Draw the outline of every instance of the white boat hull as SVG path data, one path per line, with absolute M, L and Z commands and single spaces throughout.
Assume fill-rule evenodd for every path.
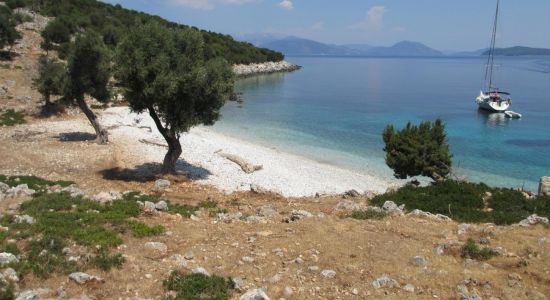
M 479 108 L 489 111 L 494 112 L 505 112 L 511 105 L 511 100 L 509 99 L 504 99 L 504 98 L 497 101 L 493 100 L 490 96 L 482 92 L 481 92 L 479 96 L 476 99 L 476 103 L 478 104 Z

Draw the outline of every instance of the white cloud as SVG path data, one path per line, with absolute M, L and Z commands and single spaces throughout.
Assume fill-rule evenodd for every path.
M 293 2 L 290 0 L 283 0 L 277 5 L 280 7 L 287 10 L 292 10 L 294 7 Z
M 183 6 L 195 9 L 209 10 L 214 8 L 214 5 L 208 0 L 171 0 L 171 4 L 177 5 L 179 6 Z
M 317 22 L 313 24 L 310 27 L 311 30 L 315 31 L 319 31 L 324 29 L 324 22 Z
M 365 19 L 355 24 L 350 26 L 351 29 L 355 29 L 365 31 L 370 31 L 374 32 L 381 31 L 384 26 L 384 16 L 387 11 L 384 6 L 373 6 L 368 10 L 367 15 Z

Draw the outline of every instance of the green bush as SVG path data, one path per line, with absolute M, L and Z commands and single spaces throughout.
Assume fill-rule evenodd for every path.
M 120 254 L 110 255 L 109 252 L 102 248 L 97 255 L 91 259 L 91 264 L 105 272 L 109 271 L 114 268 L 120 269 L 125 261 L 124 257 Z
M 167 298 L 176 300 L 199 299 L 222 300 L 229 299 L 231 295 L 231 290 L 233 286 L 231 280 L 216 276 L 206 276 L 202 274 L 195 274 L 185 275 L 177 271 L 173 271 L 170 275 L 168 279 L 164 281 L 164 285 L 167 290 L 176 292 L 178 296 Z
M 468 258 L 478 260 L 487 260 L 493 257 L 499 255 L 495 251 L 488 247 L 480 248 L 473 239 L 468 239 L 466 243 L 463 247 L 461 256 L 464 258 Z
M 62 187 L 67 187 L 75 183 L 71 181 L 51 181 L 47 180 L 34 176 L 10 176 L 0 175 L 0 181 L 7 184 L 12 187 L 22 184 L 27 184 L 30 189 L 41 191 L 50 186 L 58 185 Z
M 446 215 L 458 221 L 465 222 L 490 222 L 501 225 L 517 223 L 528 216 L 535 213 L 545 217 L 550 217 L 550 202 L 548 198 L 540 197 L 534 200 L 527 200 L 521 192 L 502 188 L 491 188 L 484 184 L 479 184 L 447 180 L 447 181 L 424 187 L 415 187 L 411 185 L 407 185 L 394 192 L 379 195 L 371 200 L 372 204 L 382 206 L 385 201 L 392 201 L 399 205 L 404 204 L 407 210 L 419 209 L 428 212 Z M 483 199 L 486 192 L 492 193 L 492 197 L 488 201 L 486 208 Z
M 130 222 L 129 226 L 132 231 L 134 236 L 139 238 L 158 235 L 162 234 L 165 230 L 163 226 L 162 225 L 158 225 L 151 227 L 143 223 L 139 222 Z
M 8 109 L 8 110 L 2 112 L 0 109 L 0 126 L 12 126 L 25 123 L 24 115 L 22 112 L 18 112 L 12 109 Z
M 365 211 L 353 211 L 350 217 L 354 219 L 361 220 L 373 219 L 380 220 L 386 217 L 388 213 L 381 211 L 371 210 L 367 210 Z

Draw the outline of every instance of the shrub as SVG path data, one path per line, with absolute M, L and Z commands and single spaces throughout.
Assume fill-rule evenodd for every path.
M 468 239 L 466 243 L 463 247 L 461 256 L 464 258 L 469 258 L 479 260 L 487 260 L 499 254 L 490 248 L 486 247 L 482 249 L 479 248 L 479 247 L 473 239 Z
M 441 119 L 438 119 L 432 123 L 428 121 L 424 122 L 417 126 L 413 125 L 409 122 L 404 129 L 396 131 L 393 125 L 388 125 L 383 132 L 383 139 L 385 143 L 386 161 L 387 165 L 394 170 L 394 175 L 396 178 L 403 179 L 420 175 L 429 177 L 437 181 L 445 177 L 450 173 L 452 161 L 445 133 L 445 125 Z
M 177 271 L 173 271 L 170 275 L 168 279 L 164 281 L 164 287 L 170 291 L 175 291 L 178 295 L 174 298 L 171 297 L 167 299 L 201 299 L 222 300 L 229 299 L 231 295 L 231 290 L 233 286 L 231 280 L 216 276 L 206 276 L 202 274 L 193 274 L 185 275 Z
M 163 226 L 161 225 L 152 226 L 152 227 L 140 222 L 130 222 L 129 226 L 132 231 L 134 236 L 139 238 L 158 235 L 162 234 L 165 230 Z
M 2 112 L 0 109 L 0 126 L 12 126 L 25 123 L 24 115 L 22 112 L 18 112 L 12 109 L 8 109 L 8 110 Z
M 360 211 L 353 211 L 350 217 L 354 219 L 361 220 L 374 219 L 379 220 L 385 218 L 387 215 L 387 213 L 382 211 L 373 210 L 371 209 L 372 210 Z
M 122 254 L 109 255 L 109 252 L 103 249 L 99 250 L 99 254 L 92 258 L 91 263 L 94 266 L 104 271 L 109 271 L 113 268 L 120 269 L 122 266 L 125 260 Z

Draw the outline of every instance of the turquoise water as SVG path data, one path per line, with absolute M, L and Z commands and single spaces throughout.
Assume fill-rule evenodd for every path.
M 489 114 L 478 110 L 474 100 L 481 88 L 484 62 L 481 58 L 300 58 L 289 57 L 289 61 L 304 66 L 302 70 L 293 73 L 265 75 L 239 80 L 236 89 L 242 93 L 243 103 L 229 103 L 223 110 L 223 119 L 214 126 L 216 131 L 284 151 L 301 155 L 323 162 L 389 179 L 393 178 L 391 170 L 385 166 L 381 133 L 386 124 L 405 125 L 407 121 L 433 120 L 440 116 L 447 124 L 447 131 L 454 158 L 454 174 L 472 181 L 483 181 L 493 186 L 522 187 L 535 191 L 539 177 L 550 174 L 550 58 L 501 58 L 496 81 L 512 93 L 513 110 L 524 114 L 524 119 L 511 121 L 500 114 Z

